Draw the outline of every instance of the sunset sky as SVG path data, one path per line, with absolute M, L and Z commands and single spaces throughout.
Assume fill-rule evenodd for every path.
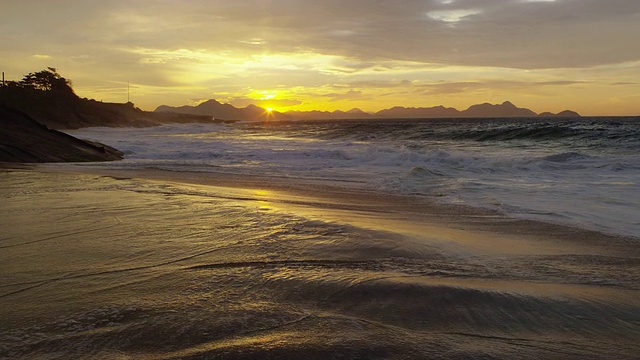
M 234 1 L 226 0 L 79 0 L 3 0 L 0 9 L 0 68 L 11 81 L 49 66 L 56 67 L 62 76 L 72 80 L 78 96 L 116 102 L 127 102 L 127 86 L 130 82 L 131 102 L 148 111 L 160 105 L 193 105 L 210 98 L 242 107 L 250 103 L 279 110 L 346 110 L 357 107 L 370 112 L 398 105 L 416 107 L 442 105 L 463 109 L 480 102 L 501 103 L 506 100 L 538 112 L 571 109 L 586 115 L 640 115 L 640 0 L 253 0 Z

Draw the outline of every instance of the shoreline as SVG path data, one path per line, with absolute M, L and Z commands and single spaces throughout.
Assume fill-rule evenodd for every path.
M 302 198 L 325 199 L 326 205 L 338 208 L 342 206 L 339 202 L 345 200 L 358 207 L 366 207 L 374 211 L 394 203 L 393 209 L 411 213 L 414 208 L 421 208 L 419 214 L 432 220 L 471 227 L 478 226 L 477 230 L 484 229 L 488 231 L 505 232 L 510 235 L 533 235 L 559 237 L 563 240 L 570 240 L 580 236 L 584 241 L 602 244 L 607 241 L 638 242 L 640 245 L 640 237 L 614 234 L 563 223 L 514 217 L 497 210 L 468 205 L 438 202 L 436 198 L 423 195 L 394 194 L 382 191 L 377 191 L 356 186 L 350 187 L 348 182 L 269 176 L 249 176 L 242 174 L 219 172 L 197 172 L 154 169 L 126 169 L 78 166 L 73 164 L 34 164 L 33 170 L 92 175 L 118 178 L 143 179 L 159 182 L 183 183 L 237 189 L 263 189 L 275 191 L 286 198 Z M 340 201 L 327 201 L 338 196 Z M 490 219 L 495 221 L 479 221 L 475 219 Z
M 117 131 L 106 129 L 90 129 L 78 132 L 79 136 L 119 145 L 128 155 L 123 163 L 103 166 L 118 168 L 153 167 L 179 171 L 236 172 L 261 176 L 291 176 L 297 178 L 318 178 L 346 182 L 333 184 L 346 187 L 362 187 L 390 193 L 434 197 L 438 202 L 474 206 L 497 210 L 518 218 L 551 222 L 612 234 L 640 238 L 640 226 L 632 215 L 640 200 L 633 191 L 637 170 L 631 149 L 638 145 L 629 135 L 607 148 L 592 132 L 605 126 L 607 134 L 615 138 L 636 129 L 633 123 L 607 125 L 589 120 L 583 124 L 573 123 L 550 125 L 543 122 L 521 122 L 514 120 L 487 124 L 448 122 L 430 124 L 415 122 L 381 125 L 363 121 L 338 125 L 316 125 L 276 126 L 272 124 L 228 126 L 221 127 L 181 126 L 141 132 Z M 414 130 L 422 135 L 414 139 L 410 133 Z M 234 141 L 239 135 L 244 141 Z
M 0 238 L 0 330 L 0 355 L 23 360 L 55 355 L 68 358 L 130 356 L 147 359 L 228 357 L 325 358 L 336 355 L 348 358 L 439 357 L 445 353 L 459 357 L 490 356 L 494 358 L 607 358 L 632 359 L 640 350 L 635 339 L 640 335 L 640 244 L 632 239 L 550 224 L 509 218 L 499 213 L 460 206 L 444 206 L 426 198 L 392 195 L 333 186 L 321 182 L 216 174 L 169 173 L 164 171 L 98 169 L 66 165 L 0 167 L 1 186 L 5 204 L 0 213 L 5 234 Z

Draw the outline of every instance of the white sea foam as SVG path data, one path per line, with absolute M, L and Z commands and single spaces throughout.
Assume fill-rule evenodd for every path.
M 426 139 L 418 137 L 396 136 L 360 128 L 355 132 L 335 132 L 340 125 L 333 122 L 324 128 L 320 125 L 290 125 L 283 129 L 251 124 L 217 125 L 194 124 L 172 125 L 142 129 L 117 129 L 95 128 L 72 131 L 73 135 L 106 143 L 126 152 L 126 160 L 116 163 L 105 163 L 97 166 L 150 167 L 179 171 L 225 172 L 334 180 L 388 192 L 437 196 L 443 201 L 498 209 L 514 216 L 549 221 L 560 222 L 610 233 L 640 237 L 640 187 L 640 162 L 633 151 L 619 153 L 590 149 L 579 144 L 540 144 L 529 140 L 517 142 L 485 142 L 451 139 Z M 511 138 L 514 130 L 509 128 Z

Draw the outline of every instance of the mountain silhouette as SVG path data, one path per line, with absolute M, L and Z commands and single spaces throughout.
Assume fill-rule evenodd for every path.
M 196 106 L 190 106 L 172 107 L 163 105 L 158 107 L 155 112 L 188 114 L 192 115 L 211 116 L 215 119 L 224 120 L 257 120 L 265 116 L 267 110 L 251 104 L 244 108 L 237 108 L 229 104 L 223 104 L 213 99 L 210 99 Z
M 307 111 L 290 111 L 282 113 L 275 111 L 268 114 L 266 109 L 253 105 L 242 108 L 237 108 L 229 104 L 224 104 L 212 99 L 195 106 L 172 107 L 163 105 L 157 108 L 154 112 L 188 114 L 214 117 L 215 119 L 234 120 L 265 120 L 269 119 L 282 120 L 306 120 L 341 119 L 390 118 L 394 119 L 411 118 L 470 118 L 535 117 L 539 115 L 527 108 L 520 108 L 508 101 L 501 104 L 492 104 L 486 103 L 474 105 L 463 111 L 442 106 L 426 107 L 404 107 L 398 106 L 371 114 L 356 108 L 346 111 L 321 111 L 317 110 Z M 545 117 L 579 117 L 579 113 L 567 110 L 557 114 L 543 113 Z
M 580 117 L 580 116 L 577 112 L 569 110 L 564 110 L 564 111 L 554 114 L 550 112 L 544 112 L 538 115 L 538 117 L 570 117 L 568 118 L 575 117 Z
M 376 117 L 385 118 L 437 118 L 460 117 L 461 112 L 454 108 L 447 108 L 443 106 L 438 106 L 425 108 L 419 107 L 418 108 L 412 107 L 407 108 L 398 106 L 388 109 L 382 110 L 376 113 Z
M 529 109 L 517 107 L 509 101 L 505 101 L 503 104 L 497 105 L 486 103 L 471 106 L 468 109 L 461 112 L 461 117 L 535 117 L 538 115 Z

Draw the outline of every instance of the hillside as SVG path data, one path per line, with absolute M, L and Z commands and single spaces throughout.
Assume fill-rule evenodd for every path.
M 182 114 L 162 114 L 144 111 L 135 107 L 133 103 L 105 103 L 93 100 L 80 98 L 74 93 L 69 81 L 59 75 L 52 67 L 43 71 L 26 75 L 21 82 L 11 82 L 6 86 L 0 88 L 0 105 L 18 111 L 47 126 L 54 129 L 72 129 L 101 126 L 112 127 L 141 127 L 154 126 L 166 123 L 213 122 L 213 117 Z

